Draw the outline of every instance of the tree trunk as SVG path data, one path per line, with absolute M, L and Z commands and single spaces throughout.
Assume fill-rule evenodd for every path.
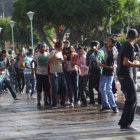
M 44 42 L 46 42 L 46 44 L 50 47 L 48 48 L 52 47 L 52 46 L 46 37 L 46 35 L 44 31 L 42 30 L 44 29 L 37 29 L 39 33 L 42 37 L 42 40 L 43 38 Z
M 97 40 L 102 40 L 104 33 L 106 33 L 108 24 L 109 24 L 110 20 L 110 16 L 109 16 L 106 21 L 105 25 L 100 38 Z

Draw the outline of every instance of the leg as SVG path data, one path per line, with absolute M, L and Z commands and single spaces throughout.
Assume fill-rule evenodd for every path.
M 112 90 L 112 85 L 114 77 L 115 76 L 107 76 L 106 81 L 107 85 L 106 83 L 106 92 L 110 106 L 113 108 L 116 108 L 117 106 L 115 102 L 114 96 Z
M 58 83 L 58 75 L 54 74 L 51 74 L 51 78 L 52 90 L 52 96 L 53 106 L 57 106 L 56 96 L 57 96 L 59 86 Z
M 89 92 L 90 102 L 91 104 L 95 104 L 94 95 L 93 91 L 94 83 L 93 81 L 95 80 L 93 76 L 91 75 L 89 75 Z
M 125 127 L 130 126 L 134 119 L 134 116 L 137 102 L 136 91 L 134 82 L 130 77 L 126 78 L 119 77 L 119 80 L 121 85 L 121 89 L 123 92 L 125 96 L 125 100 L 126 98 L 125 102 L 122 115 L 120 120 L 119 123 L 122 126 L 120 127 Z
M 48 94 L 50 91 L 50 87 L 48 75 L 44 75 L 43 84 L 44 98 L 44 104 L 47 105 L 48 103 L 47 98 L 48 100 Z
M 85 90 L 86 86 L 85 88 L 86 84 L 85 86 L 86 82 L 86 76 L 80 76 L 79 83 L 79 89 L 81 97 L 81 98 L 83 105 L 86 105 L 87 106 L 86 94 Z
M 36 75 L 37 81 L 37 97 L 38 105 L 40 106 L 41 95 L 42 91 L 42 85 L 43 87 L 42 82 L 42 75 L 37 75 L 39 74 Z
M 5 78 L 3 82 L 4 82 L 6 86 L 9 90 L 11 93 L 13 98 L 15 99 L 16 98 L 16 94 L 11 87 L 11 86 L 8 80 Z
M 31 78 L 29 74 L 25 74 L 26 84 L 26 94 L 29 94 L 29 90 L 31 89 L 31 83 L 30 82 Z
M 72 81 L 72 77 L 71 72 L 66 72 L 65 74 L 68 88 L 68 92 L 69 98 L 70 103 L 73 103 L 73 92 Z
M 73 85 L 74 95 L 74 102 L 77 103 L 78 101 L 78 89 L 77 85 L 78 79 L 78 74 L 74 71 L 73 73 L 72 71 L 71 80 L 73 84 L 71 85 Z
M 60 73 L 59 76 L 60 80 L 59 78 L 59 83 L 61 87 L 62 91 L 61 89 L 61 105 L 65 106 L 66 96 L 66 89 L 67 85 L 66 80 L 64 73 Z
M 99 88 L 101 95 L 102 99 L 102 103 L 103 107 L 107 108 L 111 106 L 110 105 L 108 101 L 108 98 L 106 92 L 106 76 L 101 75 L 100 80 Z

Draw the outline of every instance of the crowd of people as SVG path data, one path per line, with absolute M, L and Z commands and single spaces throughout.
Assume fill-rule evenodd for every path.
M 76 48 L 70 45 L 70 41 L 58 42 L 54 43 L 54 48 L 46 49 L 46 43 L 40 43 L 37 47 L 34 52 L 30 48 L 26 54 L 19 53 L 16 57 L 12 57 L 11 52 L 7 57 L 7 53 L 5 50 L 1 51 L 0 60 L 0 94 L 3 89 L 3 84 L 7 87 L 11 93 L 13 98 L 17 101 L 16 92 L 22 94 L 26 88 L 27 98 L 35 98 L 35 92 L 37 92 L 37 106 L 40 107 L 42 98 L 43 97 L 44 101 L 44 105 L 50 105 L 54 108 L 58 108 L 58 103 L 63 107 L 69 106 L 73 108 L 78 106 L 80 101 L 80 106 L 85 107 L 89 104 L 93 105 L 97 104 L 102 105 L 101 112 L 112 109 L 114 113 L 120 112 L 119 111 L 114 98 L 114 95 L 117 91 L 116 76 L 117 74 L 121 85 L 122 90 L 126 98 L 126 99 L 122 116 L 119 122 L 121 129 L 131 129 L 130 126 L 134 118 L 134 114 L 136 106 L 136 97 L 137 75 L 136 77 L 137 70 L 140 66 L 137 62 L 139 58 L 139 48 L 137 44 L 135 44 L 138 34 L 135 29 L 131 29 L 128 33 L 127 40 L 123 45 L 117 42 L 114 37 L 109 37 L 104 40 L 104 44 L 102 47 L 98 41 L 92 41 L 90 44 L 90 48 L 87 52 L 87 49 L 83 49 L 80 45 Z M 98 96 L 97 101 L 95 98 L 95 94 L 93 89 L 97 90 Z M 131 76 L 131 71 L 130 67 L 133 67 L 133 79 Z M 7 71 L 8 71 L 10 80 L 8 80 Z

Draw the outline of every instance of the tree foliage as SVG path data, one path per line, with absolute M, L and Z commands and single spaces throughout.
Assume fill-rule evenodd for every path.
M 81 41 L 81 36 L 83 36 L 89 39 L 90 40 L 96 39 L 101 40 L 103 36 L 107 30 L 110 19 L 111 17 L 113 23 L 117 22 L 119 19 L 129 14 L 133 15 L 133 13 L 137 10 L 138 4 L 137 0 L 36 0 L 32 1 L 26 0 L 17 0 L 14 5 L 13 19 L 20 23 L 23 27 L 29 25 L 29 20 L 26 14 L 29 11 L 34 11 L 35 13 L 33 22 L 35 30 L 39 33 L 43 40 L 47 42 L 50 46 L 50 41 L 54 42 L 53 41 L 52 36 L 52 29 L 55 29 L 55 31 L 59 40 L 62 40 L 65 33 L 68 32 L 68 28 L 71 31 L 69 39 L 75 41 L 73 42 L 80 41 Z M 60 25 L 64 25 L 64 30 L 60 30 Z

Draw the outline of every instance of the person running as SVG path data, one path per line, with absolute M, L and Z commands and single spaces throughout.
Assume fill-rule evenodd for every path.
M 53 105 L 52 103 L 53 108 L 57 108 L 57 99 L 56 101 L 57 94 L 59 90 L 61 91 L 60 95 L 61 97 L 61 101 L 60 103 L 62 107 L 65 107 L 66 95 L 66 86 L 67 88 L 66 79 L 63 71 L 63 67 L 62 65 L 64 61 L 64 58 L 62 52 L 63 49 L 62 42 L 56 42 L 55 45 L 55 50 L 53 50 L 50 54 L 49 58 L 48 63 L 50 67 L 51 78 L 52 92 L 52 97 Z
M 14 100 L 18 100 L 18 99 L 15 92 L 13 90 L 9 81 L 7 77 L 7 69 L 9 65 L 9 63 L 6 58 L 7 54 L 6 56 L 6 51 L 4 50 L 1 51 L 0 60 L 0 93 L 1 95 L 2 87 L 3 82 L 4 83 L 11 93 L 12 96 Z
M 37 88 L 37 106 L 40 107 L 41 105 L 40 100 L 41 102 L 41 95 L 43 89 L 44 95 L 44 104 L 45 106 L 48 105 L 48 94 L 50 91 L 50 86 L 48 76 L 48 67 L 47 63 L 48 61 L 49 53 L 45 51 L 46 45 L 45 43 L 41 43 L 38 47 L 38 52 L 35 53 L 34 60 L 35 61 L 37 65 L 36 70 Z
M 33 50 L 29 49 L 29 50 L 26 57 L 25 58 L 25 67 L 24 72 L 26 84 L 26 91 L 27 97 L 29 100 L 30 96 L 32 99 L 35 99 L 34 93 L 35 85 L 35 79 L 34 72 L 31 66 L 31 63 L 33 59 Z M 31 94 L 29 97 L 29 92 L 31 89 Z
M 134 59 L 134 44 L 138 37 L 138 33 L 136 29 L 130 29 L 127 36 L 128 38 L 127 40 L 122 47 L 119 53 L 118 65 L 117 72 L 118 78 L 121 85 L 121 89 L 123 92 L 125 97 L 125 101 L 122 115 L 120 120 L 118 124 L 120 125 L 120 129 L 123 130 L 135 130 L 135 128 L 133 127 L 131 127 L 131 125 L 134 119 L 134 116 L 136 108 L 137 103 L 136 90 L 135 85 L 132 74 L 132 68 L 140 68 L 140 66 L 139 64 L 135 64 L 133 63 Z
M 102 109 L 101 107 L 100 111 L 105 111 L 110 109 L 110 107 L 112 108 L 114 113 L 117 113 L 118 111 L 117 105 L 116 105 L 112 90 L 112 84 L 114 76 L 114 64 L 115 58 L 113 48 L 115 44 L 115 40 L 113 38 L 109 38 L 107 44 L 107 49 L 108 49 L 105 55 L 103 63 L 98 63 L 100 67 L 103 67 L 103 72 L 100 78 L 100 82 L 99 89 L 101 93 L 102 99 Z
M 98 61 L 102 62 L 104 58 L 104 53 L 101 49 L 100 51 L 100 46 L 99 42 L 95 41 L 92 41 L 90 47 L 91 45 L 91 49 L 88 52 L 86 58 L 87 66 L 89 66 L 88 79 L 89 77 L 89 90 L 90 104 L 94 105 L 95 103 L 95 101 L 93 89 L 94 87 L 97 90 L 98 94 L 98 104 L 102 104 L 101 94 L 99 90 L 99 86 L 100 76 L 102 72 L 103 69 L 98 67 L 97 64 L 97 62 L 100 62 Z

